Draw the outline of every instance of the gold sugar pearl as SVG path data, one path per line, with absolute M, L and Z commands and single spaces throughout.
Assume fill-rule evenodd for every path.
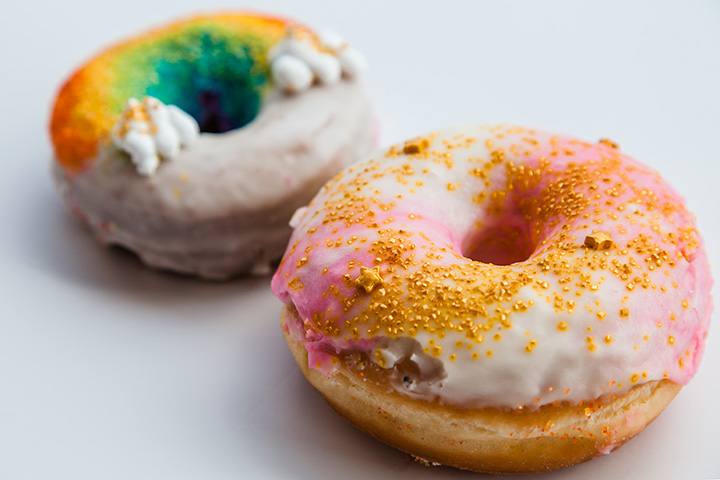
M 596 250 L 606 250 L 612 247 L 613 241 L 610 232 L 594 232 L 591 234 L 586 236 L 584 243 L 589 248 Z
M 619 149 L 620 148 L 618 143 L 608 138 L 603 138 L 598 141 L 598 143 L 599 143 L 610 147 L 615 149 Z
M 403 149 L 403 154 L 417 154 L 422 152 L 429 147 L 429 140 L 426 138 L 417 138 L 405 142 Z

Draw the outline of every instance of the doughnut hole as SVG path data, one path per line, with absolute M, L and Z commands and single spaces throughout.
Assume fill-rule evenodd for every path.
M 193 41 L 169 39 L 162 41 L 163 57 L 153 59 L 150 78 L 154 79 L 143 94 L 155 97 L 167 104 L 175 105 L 189 114 L 199 123 L 201 133 L 223 133 L 243 127 L 256 118 L 260 108 L 262 90 L 268 80 L 249 50 L 231 44 L 231 40 L 222 36 L 200 31 L 188 34 Z M 193 45 L 192 53 L 188 53 L 188 44 Z
M 463 256 L 475 261 L 497 265 L 509 265 L 527 260 L 535 250 L 535 246 L 531 241 L 527 226 L 522 224 L 502 222 L 502 218 L 500 222 L 483 227 L 470 233 L 463 242 L 462 251 Z

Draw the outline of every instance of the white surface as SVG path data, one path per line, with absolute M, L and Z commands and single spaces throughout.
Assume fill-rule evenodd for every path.
M 278 324 L 280 305 L 268 291 L 268 279 L 212 284 L 146 271 L 129 255 L 100 248 L 62 207 L 49 181 L 50 147 L 46 129 L 51 102 L 60 83 L 73 68 L 104 45 L 174 16 L 228 5 L 186 0 L 161 7 L 137 0 L 112 3 L 77 0 L 54 2 L 19 1 L 3 7 L 0 30 L 4 66 L 0 75 L 0 141 L 5 171 L 0 184 L 0 262 L 4 269 L 0 285 L 0 479 L 48 479 L 433 478 L 476 478 L 473 474 L 445 468 L 425 468 L 353 429 L 335 414 L 302 378 L 284 345 Z M 284 13 L 315 26 L 328 26 L 348 37 L 369 59 L 368 86 L 383 123 L 383 145 L 450 124 L 505 120 L 595 139 L 607 136 L 620 143 L 623 150 L 660 170 L 686 196 L 699 221 L 717 277 L 720 268 L 720 222 L 717 210 L 720 175 L 720 2 L 565 2 L 389 2 L 381 0 L 334 2 L 247 1 L 259 10 Z M 720 408 L 720 325 L 711 327 L 704 363 L 696 377 L 652 426 L 613 455 L 539 478 L 696 478 L 720 478 Z

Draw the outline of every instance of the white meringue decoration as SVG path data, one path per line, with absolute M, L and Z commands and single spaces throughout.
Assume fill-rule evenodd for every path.
M 301 60 L 291 55 L 286 54 L 282 54 L 273 61 L 272 75 L 275 82 L 290 92 L 303 91 L 310 87 L 314 79 L 314 74 L 308 65 Z
M 346 48 L 339 52 L 338 57 L 343 73 L 350 78 L 355 78 L 361 75 L 363 71 L 367 68 L 367 58 L 360 52 L 353 48 Z
M 190 146 L 197 138 L 199 134 L 199 126 L 195 119 L 179 108 L 173 105 L 167 105 L 153 97 L 145 96 L 141 102 L 134 98 L 130 98 L 127 102 L 124 110 L 111 132 L 113 143 L 120 149 L 130 154 L 132 162 L 135 166 L 137 173 L 144 176 L 152 176 L 160 165 L 160 157 L 171 159 L 177 156 L 181 148 Z
M 354 78 L 360 75 L 367 65 L 365 58 L 360 52 L 350 46 L 341 35 L 329 30 L 324 29 L 319 31 L 315 34 L 304 31 L 300 31 L 293 26 L 287 29 L 286 37 L 273 47 L 270 52 L 271 69 L 273 78 L 280 87 L 290 92 L 300 92 L 310 88 L 315 80 L 319 83 L 328 85 L 336 83 L 344 76 Z M 306 68 L 300 67 L 302 63 Z

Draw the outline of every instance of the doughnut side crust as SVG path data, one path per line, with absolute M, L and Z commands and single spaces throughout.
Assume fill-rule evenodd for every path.
M 440 464 L 478 472 L 508 474 L 539 473 L 568 467 L 614 451 L 636 435 L 656 418 L 683 387 L 668 380 L 652 381 L 635 387 L 625 394 L 611 399 L 599 399 L 589 403 L 548 405 L 535 410 L 465 409 L 440 403 L 409 398 L 388 387 L 360 375 L 343 361 L 330 377 L 308 366 L 308 353 L 305 345 L 290 334 L 286 323 L 295 310 L 287 306 L 282 310 L 282 322 L 285 339 L 294 358 L 306 378 L 338 413 L 357 428 L 385 443 L 429 463 Z

